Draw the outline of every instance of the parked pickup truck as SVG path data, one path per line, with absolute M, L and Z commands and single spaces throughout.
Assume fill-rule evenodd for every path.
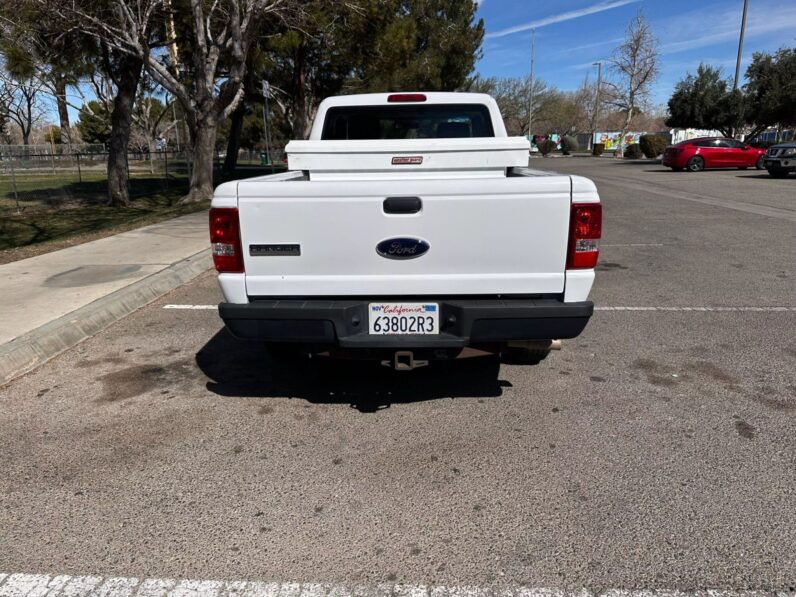
M 560 339 L 578 336 L 594 311 L 588 296 L 595 274 L 601 231 L 601 204 L 594 184 L 585 178 L 528 169 L 529 142 L 523 137 L 508 137 L 496 102 L 489 95 L 464 93 L 397 93 L 331 97 L 321 103 L 308 140 L 289 142 L 287 172 L 221 184 L 215 191 L 210 214 L 210 233 L 214 260 L 225 301 L 219 305 L 219 314 L 234 337 L 270 342 L 271 348 L 377 359 L 398 369 L 411 369 L 430 360 L 509 352 L 527 361 L 539 360 Z
M 765 155 L 765 166 L 771 176 L 777 178 L 782 178 L 787 177 L 790 172 L 796 172 L 796 141 L 771 146 L 767 151 Z

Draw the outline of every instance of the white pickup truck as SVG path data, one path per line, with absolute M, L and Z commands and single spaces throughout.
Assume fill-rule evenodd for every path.
M 410 369 L 433 360 L 515 350 L 537 361 L 556 339 L 577 337 L 594 311 L 588 295 L 593 282 L 601 232 L 601 205 L 595 185 L 588 179 L 528 169 L 529 143 L 524 137 L 508 137 L 496 102 L 489 95 L 464 93 L 387 93 L 333 97 L 321 102 L 309 139 L 287 144 L 288 172 L 225 183 L 216 188 L 210 213 L 210 233 L 215 265 L 225 301 L 219 305 L 220 316 L 233 336 L 272 343 L 272 347 L 377 359 L 398 369 Z

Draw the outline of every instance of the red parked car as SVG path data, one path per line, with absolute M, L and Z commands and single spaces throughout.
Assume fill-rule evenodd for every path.
M 749 167 L 764 168 L 764 149 L 755 148 L 734 139 L 717 137 L 705 137 L 688 140 L 668 147 L 664 150 L 662 164 L 677 172 L 686 169 L 693 172 L 701 171 L 706 168 L 728 168 L 735 167 L 744 169 Z

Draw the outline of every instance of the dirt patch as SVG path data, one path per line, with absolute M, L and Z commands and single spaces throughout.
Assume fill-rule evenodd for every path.
M 105 402 L 114 402 L 137 397 L 165 386 L 178 384 L 189 378 L 200 375 L 191 359 L 182 359 L 165 365 L 151 364 L 144 364 L 131 366 L 99 376 L 97 380 L 103 382 L 103 393 L 98 401 Z
M 89 368 L 99 366 L 105 364 L 124 364 L 129 362 L 121 357 L 115 356 L 110 356 L 105 358 L 97 359 L 86 359 L 78 362 L 75 365 L 76 368 Z
M 796 412 L 796 402 L 790 402 L 785 400 L 758 395 L 753 398 L 754 401 L 776 411 L 790 413 Z
M 44 281 L 44 286 L 54 288 L 71 288 L 82 287 L 128 279 L 136 276 L 141 269 L 141 265 L 131 265 L 93 265 L 81 266 L 52 276 Z
M 754 427 L 743 420 L 739 420 L 735 422 L 735 427 L 738 434 L 742 437 L 746 439 L 753 439 L 756 431 L 755 427 Z
M 628 267 L 618 263 L 612 262 L 599 262 L 595 268 L 596 271 L 628 270 Z
M 739 380 L 710 361 L 695 361 L 683 366 L 684 372 L 676 373 L 677 369 L 660 363 L 651 359 L 638 359 L 634 362 L 633 367 L 643 372 L 650 384 L 662 387 L 671 387 L 682 381 L 692 381 L 696 375 L 723 384 L 725 389 L 738 391 Z
M 738 379 L 732 376 L 713 363 L 705 361 L 699 361 L 690 365 L 689 368 L 694 371 L 705 376 L 710 377 L 719 382 L 730 384 L 738 384 Z
M 651 359 L 638 359 L 634 362 L 633 367 L 643 372 L 650 384 L 660 387 L 671 387 L 675 385 L 678 378 L 674 378 L 671 373 L 667 373 L 665 367 L 659 363 Z

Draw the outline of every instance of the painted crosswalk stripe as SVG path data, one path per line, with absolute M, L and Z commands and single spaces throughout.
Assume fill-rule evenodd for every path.
M 594 591 L 585 588 L 575 591 L 554 588 L 453 586 L 393 583 L 364 585 L 305 582 L 281 582 L 158 579 L 153 578 L 82 576 L 0 573 L 0 597 L 263 597 L 365 597 L 369 596 L 400 597 L 671 597 L 790 597 L 796 597 L 796 591 L 736 590 L 717 590 L 690 592 L 657 589 L 641 590 L 609 589 Z

